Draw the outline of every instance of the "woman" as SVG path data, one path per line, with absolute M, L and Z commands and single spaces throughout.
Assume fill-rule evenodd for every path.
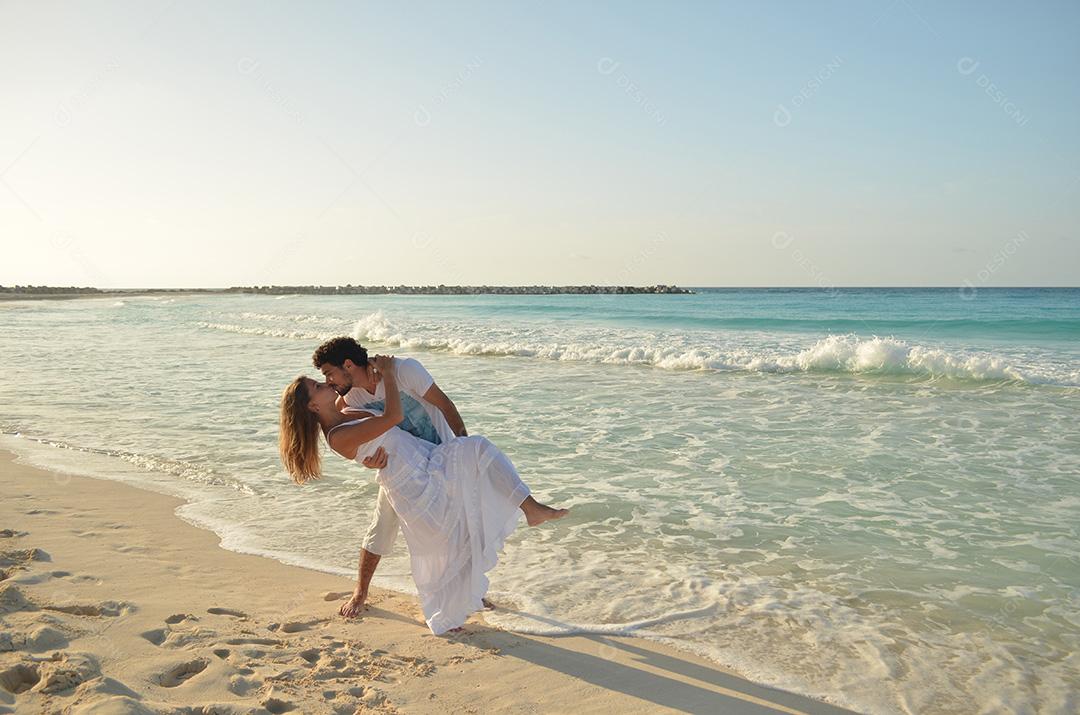
M 337 393 L 327 384 L 300 376 L 284 390 L 281 406 L 279 445 L 282 461 L 295 482 L 301 484 L 320 477 L 319 431 L 333 450 L 348 459 L 360 462 L 382 447 L 389 457 L 386 465 L 376 474 L 400 520 L 410 554 L 412 573 L 427 624 L 435 635 L 460 628 L 470 614 L 484 607 L 483 599 L 489 584 L 486 572 L 495 566 L 503 543 L 516 526 L 519 508 L 532 526 L 567 515 L 568 509 L 556 509 L 537 503 L 507 457 L 484 436 L 455 437 L 436 446 L 397 427 L 403 416 L 392 356 L 376 356 L 373 361 L 385 384 L 385 412 L 340 412 L 336 405 Z

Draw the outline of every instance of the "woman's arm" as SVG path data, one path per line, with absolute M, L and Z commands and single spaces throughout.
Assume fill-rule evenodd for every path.
M 362 408 L 348 407 L 343 407 L 340 411 L 344 414 L 356 419 L 364 418 L 368 417 L 375 416 L 374 412 Z
M 400 392 L 397 385 L 396 364 L 393 356 L 376 355 L 373 359 L 376 369 L 383 376 L 384 390 L 384 416 L 393 416 L 395 425 L 401 422 L 404 417 L 400 396 Z
M 365 467 L 371 469 L 381 469 L 387 465 L 387 453 L 383 447 L 379 447 L 374 453 L 366 457 L 362 462 Z M 357 419 L 375 416 L 375 413 L 360 408 L 350 407 L 345 407 L 340 411 L 344 414 Z
M 399 392 L 397 386 L 392 357 L 376 356 L 373 362 L 383 377 L 385 392 L 385 410 L 383 414 L 363 421 L 357 424 L 349 425 L 336 429 L 328 439 L 329 444 L 332 449 L 348 459 L 354 459 L 360 446 L 378 437 L 401 422 L 403 415 Z

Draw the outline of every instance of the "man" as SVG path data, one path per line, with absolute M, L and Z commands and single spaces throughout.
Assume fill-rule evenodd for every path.
M 456 406 L 439 387 L 426 369 L 414 358 L 395 358 L 400 396 L 405 417 L 399 426 L 420 438 L 436 444 L 456 436 L 465 436 L 467 432 Z M 369 362 L 366 349 L 350 337 L 337 337 L 317 347 L 312 361 L 328 382 L 339 394 L 338 405 L 340 409 L 384 410 L 385 392 L 381 377 Z M 355 616 L 363 609 L 371 579 L 382 556 L 389 553 L 399 531 L 399 520 L 390 503 L 386 490 L 380 486 L 374 514 L 361 548 L 358 582 L 352 598 L 338 611 L 345 617 Z M 366 467 L 380 469 L 387 464 L 386 452 L 381 447 L 375 455 L 363 461 Z

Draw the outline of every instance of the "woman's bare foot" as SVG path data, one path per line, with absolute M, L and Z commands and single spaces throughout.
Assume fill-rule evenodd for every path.
M 520 508 L 524 511 L 529 527 L 536 526 L 550 520 L 561 518 L 565 516 L 569 513 L 569 509 L 557 509 L 539 503 L 531 495 L 521 503 Z

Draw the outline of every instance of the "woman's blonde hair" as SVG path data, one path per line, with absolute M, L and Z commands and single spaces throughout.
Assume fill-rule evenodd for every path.
M 320 425 L 315 413 L 309 409 L 309 398 L 304 376 L 300 376 L 290 383 L 282 393 L 280 412 L 279 451 L 283 465 L 296 484 L 302 485 L 321 476 Z

